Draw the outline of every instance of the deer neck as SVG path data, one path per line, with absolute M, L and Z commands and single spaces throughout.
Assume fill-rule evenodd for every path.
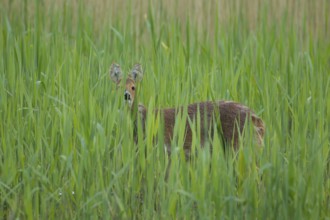
M 137 100 L 135 100 L 132 107 L 131 112 L 133 120 L 133 134 L 135 143 L 139 142 L 138 141 L 138 131 L 139 123 L 141 123 L 140 126 L 141 124 L 143 134 L 145 134 L 145 124 L 147 111 L 145 107 L 141 104 L 138 104 Z
M 131 115 L 134 121 L 136 121 L 138 117 L 139 110 L 138 106 L 139 106 L 138 102 L 139 104 L 139 99 L 138 101 L 137 96 L 134 100 L 134 101 L 131 107 Z
M 144 106 L 143 104 L 140 104 L 138 99 L 137 96 L 134 100 L 134 101 L 131 107 L 131 114 L 134 122 L 136 123 L 138 119 L 139 116 L 143 123 L 144 123 L 146 117 L 147 111 L 147 110 Z

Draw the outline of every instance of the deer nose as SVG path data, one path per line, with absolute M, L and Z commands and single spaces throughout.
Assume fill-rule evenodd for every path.
M 129 92 L 125 91 L 124 96 L 124 98 L 126 101 L 131 99 Z

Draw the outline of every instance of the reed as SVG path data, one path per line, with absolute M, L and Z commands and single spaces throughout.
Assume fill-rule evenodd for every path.
M 41 219 L 129 219 L 133 218 L 152 219 L 324 219 L 330 218 L 330 152 L 330 104 L 329 97 L 330 81 L 329 4 L 327 0 L 307 1 L 239 1 L 174 1 L 99 1 L 2 0 L 0 6 L 0 218 Z M 211 142 L 212 155 L 207 147 L 201 149 L 201 135 L 193 131 L 191 148 L 194 153 L 190 161 L 186 162 L 183 148 L 187 113 L 175 119 L 171 144 L 171 168 L 168 181 L 164 180 L 169 159 L 164 151 L 165 138 L 162 119 L 154 115 L 152 110 L 169 106 L 174 108 L 208 100 L 233 100 L 248 106 L 268 125 L 262 149 L 256 148 L 248 128 L 238 151 L 223 152 L 221 135 L 214 135 Z M 139 84 L 139 99 L 147 109 L 145 130 L 138 121 L 137 128 L 138 142 L 134 142 L 133 126 L 129 111 L 123 100 L 124 92 L 124 80 L 117 87 L 109 78 L 109 67 L 114 60 L 125 65 L 123 71 L 137 62 L 141 63 L 147 76 Z M 203 125 L 197 119 L 189 124 L 196 131 Z

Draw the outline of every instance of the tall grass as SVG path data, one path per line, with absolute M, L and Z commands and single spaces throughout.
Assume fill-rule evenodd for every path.
M 330 101 L 329 97 L 330 79 L 329 2 L 320 0 L 312 4 L 308 1 L 251 1 L 250 5 L 242 1 L 211 1 L 201 4 L 197 1 L 126 1 L 34 1 L 0 1 L 0 83 L 0 214 L 1 218 L 42 219 L 126 218 L 166 219 L 170 218 L 233 219 L 330 219 Z M 176 123 L 171 169 L 168 181 L 164 181 L 168 159 L 164 151 L 161 130 L 161 121 L 149 113 L 145 140 L 139 129 L 140 140 L 136 145 L 133 140 L 133 123 L 123 100 L 123 90 L 118 91 L 108 77 L 109 67 L 113 61 L 119 62 L 127 73 L 135 62 L 141 62 L 146 74 L 139 87 L 139 100 L 151 109 L 159 107 L 179 106 L 194 102 L 216 99 L 225 99 L 239 101 L 249 106 L 264 119 L 267 127 L 264 147 L 260 150 L 247 140 L 237 154 L 224 155 L 220 137 L 214 137 L 212 156 L 207 149 L 200 149 L 198 134 L 194 136 L 193 147 L 198 152 L 189 163 L 185 162 L 181 146 L 184 136 L 182 119 Z M 153 137 L 159 137 L 158 143 L 153 142 Z

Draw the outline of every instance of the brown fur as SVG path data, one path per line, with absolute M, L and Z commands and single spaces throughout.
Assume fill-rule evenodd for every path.
M 209 135 L 214 136 L 214 123 L 216 123 L 218 129 L 221 133 L 224 141 L 228 144 L 232 144 L 237 150 L 239 142 L 239 134 L 242 133 L 246 122 L 250 117 L 255 128 L 257 144 L 262 145 L 265 128 L 263 121 L 258 117 L 247 107 L 238 103 L 227 101 L 218 101 L 214 102 L 209 101 L 205 102 L 191 104 L 187 106 L 187 110 L 188 116 L 186 125 L 184 145 L 183 145 L 185 152 L 189 154 L 192 143 L 192 131 L 188 121 L 188 117 L 191 121 L 196 121 L 198 112 L 200 115 L 200 129 L 201 145 L 203 146 L 208 141 Z M 183 110 L 183 107 L 178 109 L 172 108 L 157 109 L 153 112 L 156 114 L 161 114 L 164 119 L 164 139 L 167 150 L 170 154 L 170 149 L 176 117 L 178 117 L 179 109 Z M 143 126 L 146 119 L 147 110 L 143 105 L 139 105 L 138 110 L 141 116 Z M 220 117 L 220 121 L 216 120 Z

